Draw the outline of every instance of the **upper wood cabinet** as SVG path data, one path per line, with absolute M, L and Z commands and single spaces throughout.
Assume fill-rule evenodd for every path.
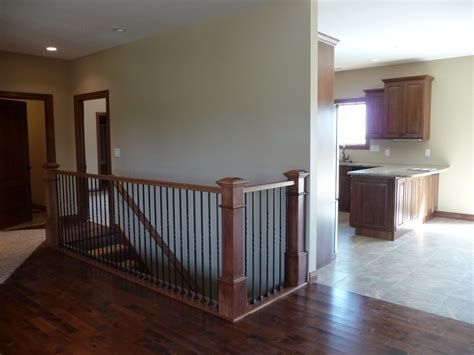
M 365 94 L 366 106 L 366 137 L 369 139 L 376 139 L 384 137 L 383 127 L 384 113 L 384 89 L 371 89 L 369 90 L 364 90 Z
M 384 105 L 383 138 L 429 139 L 430 135 L 430 117 L 431 95 L 431 85 L 433 77 L 427 75 L 401 78 L 384 79 L 385 86 L 384 93 Z

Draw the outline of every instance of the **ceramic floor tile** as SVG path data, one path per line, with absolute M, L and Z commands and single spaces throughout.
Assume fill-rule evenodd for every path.
M 442 304 L 433 312 L 436 314 L 455 319 L 473 324 L 474 324 L 474 303 L 451 296 L 445 299 Z
M 379 277 L 370 275 L 358 274 L 359 275 L 350 276 L 335 284 L 334 287 L 375 298 L 380 298 L 384 293 L 393 283 L 389 280 L 383 277 Z
M 407 277 L 399 281 L 398 285 L 411 288 L 422 291 L 430 293 L 435 293 L 441 295 L 447 296 L 451 294 L 454 289 L 458 286 L 459 282 L 444 278 L 438 277 L 427 277 L 426 274 L 419 273 L 413 272 L 415 273 L 410 273 Z
M 317 282 L 325 285 L 332 286 L 338 282 L 350 276 L 350 274 L 348 273 L 338 271 L 331 267 L 324 267 L 317 272 Z
M 447 297 L 443 295 L 421 291 L 413 288 L 397 284 L 387 290 L 380 298 L 381 299 L 390 302 L 421 310 L 433 313 L 442 303 Z

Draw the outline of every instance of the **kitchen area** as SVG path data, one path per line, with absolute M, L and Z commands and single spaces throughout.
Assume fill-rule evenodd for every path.
M 338 129 L 337 195 L 338 221 L 335 236 L 333 260 L 317 270 L 317 282 L 322 284 L 474 324 L 473 273 L 474 225 L 471 214 L 455 213 L 446 210 L 463 209 L 462 204 L 468 200 L 469 193 L 453 195 L 457 191 L 462 190 L 457 182 L 465 162 L 457 159 L 460 153 L 454 154 L 449 151 L 458 142 L 445 138 L 454 127 L 447 124 L 444 114 L 440 117 L 440 91 L 445 94 L 444 82 L 434 86 L 436 75 L 420 75 L 408 65 L 407 75 L 403 75 L 405 65 L 401 65 L 399 70 L 368 69 L 354 70 L 335 75 L 335 107 Z M 361 128 L 361 122 L 365 123 L 358 142 L 353 138 Z M 350 138 L 341 145 L 341 132 Z M 444 97 L 443 106 L 451 107 Z M 385 72 L 400 75 L 385 76 Z

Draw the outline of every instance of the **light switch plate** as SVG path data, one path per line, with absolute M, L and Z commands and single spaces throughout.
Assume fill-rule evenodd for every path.
M 381 149 L 380 148 L 379 145 L 371 144 L 370 145 L 370 151 L 377 152 Z
M 425 155 L 426 157 L 430 157 L 431 155 L 431 149 L 425 149 Z
M 390 149 L 385 149 L 385 156 L 390 156 Z
M 120 158 L 120 148 L 114 148 L 114 157 L 118 158 L 119 156 Z

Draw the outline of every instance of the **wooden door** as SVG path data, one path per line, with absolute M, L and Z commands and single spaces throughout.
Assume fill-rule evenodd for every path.
M 18 224 L 32 219 L 31 185 L 30 178 L 29 149 L 28 138 L 26 103 L 24 102 L 7 100 L 0 100 L 0 228 L 4 228 Z
M 371 139 L 383 138 L 383 132 L 384 110 L 384 89 L 374 90 L 366 90 L 366 122 L 367 126 L 366 131 L 366 138 Z
M 402 132 L 404 137 L 409 138 L 423 138 L 423 129 L 424 107 L 424 87 L 425 85 L 423 80 L 404 81 L 403 92 L 403 118 L 402 122 L 403 126 Z
M 403 110 L 403 82 L 396 82 L 386 83 L 385 87 L 384 102 L 385 109 L 384 132 L 384 138 L 398 138 L 402 136 L 403 126 L 402 122 Z

